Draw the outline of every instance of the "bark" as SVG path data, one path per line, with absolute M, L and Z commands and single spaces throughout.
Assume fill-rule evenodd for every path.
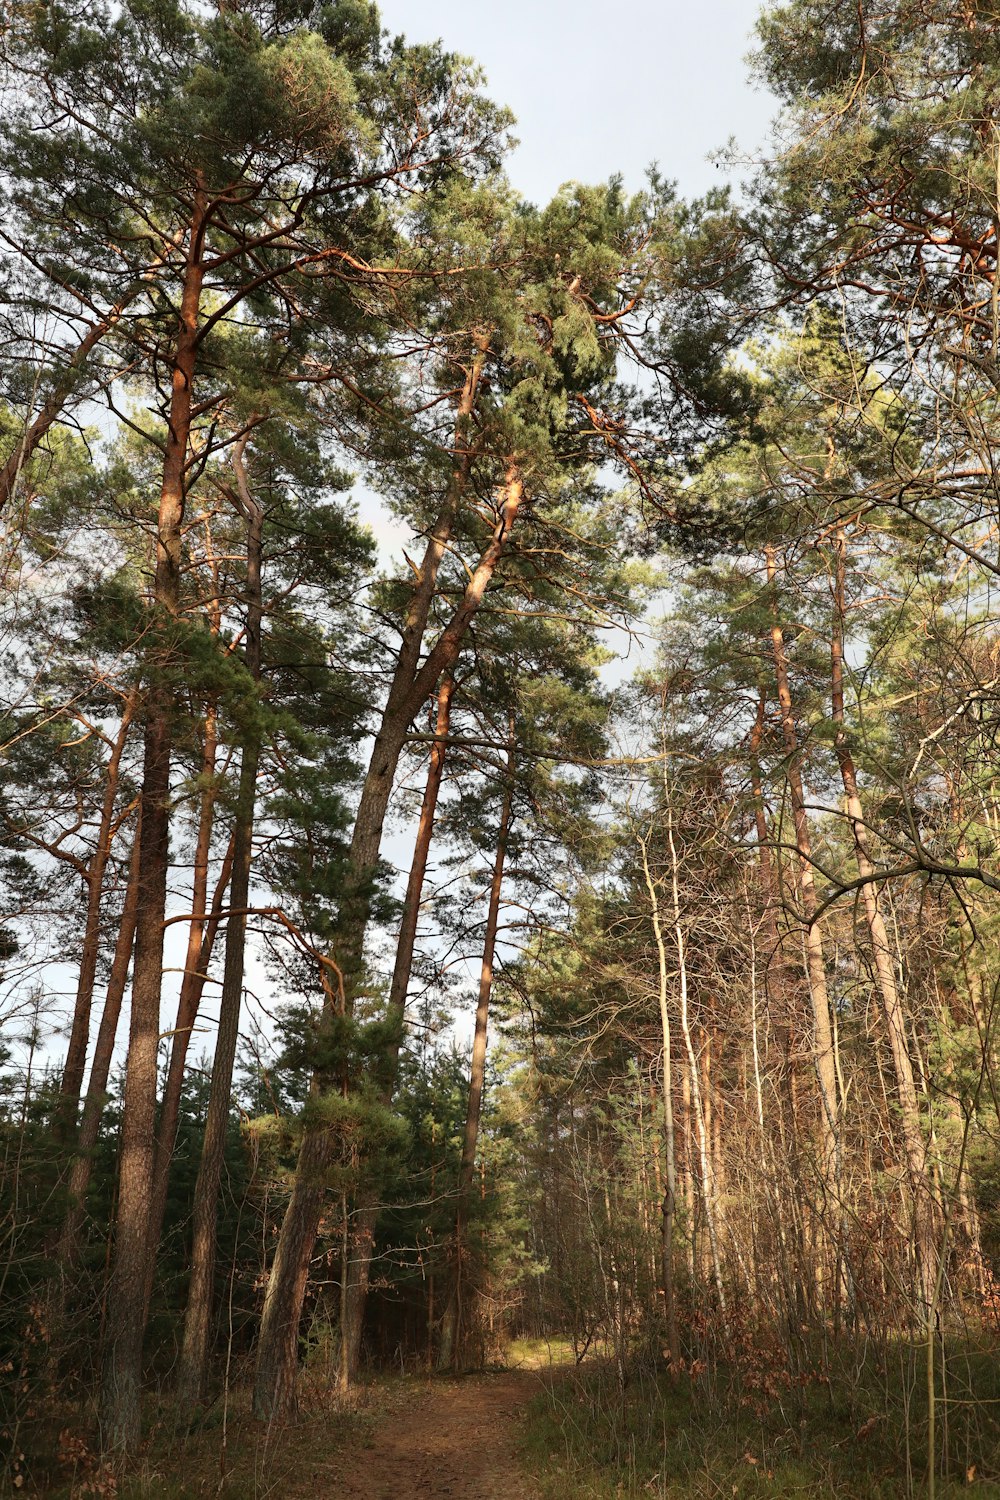
M 142 1356 L 149 1260 L 156 1248 L 150 1244 L 149 1229 L 155 1150 L 157 1060 L 169 844 L 169 806 L 172 739 L 172 694 L 164 672 L 167 662 L 154 660 L 147 693 L 141 809 L 137 923 L 130 1029 L 119 1161 L 119 1189 L 114 1231 L 114 1255 L 110 1279 L 100 1407 L 104 1444 L 113 1449 L 133 1451 L 139 1439 Z M 199 190 L 191 220 L 179 326 L 173 364 L 171 400 L 157 526 L 154 607 L 158 625 L 165 629 L 180 618 L 182 527 L 203 272 L 204 196 Z
M 470 1084 L 457 1193 L 450 1292 L 442 1325 L 439 1364 L 441 1369 L 455 1368 L 460 1360 L 463 1330 L 463 1308 L 464 1234 L 473 1180 L 484 1089 L 489 1015 L 505 861 L 513 808 L 514 729 L 512 721 L 508 745 L 506 783 L 491 883 L 478 996 L 470 1075 Z
M 269 1420 L 286 1415 L 294 1406 L 298 1353 L 298 1335 L 311 1258 L 326 1197 L 326 1176 L 329 1160 L 326 1138 L 322 1130 L 306 1130 L 298 1156 L 292 1194 L 283 1221 L 267 1284 L 259 1332 L 253 1403 L 254 1416 Z
M 907 1041 L 905 1011 L 896 978 L 894 960 L 880 904 L 877 883 L 870 878 L 876 873 L 845 721 L 844 676 L 844 650 L 846 603 L 846 533 L 842 526 L 837 529 L 834 589 L 834 618 L 831 642 L 832 714 L 836 726 L 835 747 L 844 790 L 846 812 L 850 823 L 858 873 L 863 881 L 862 896 L 871 942 L 878 991 L 890 1046 L 900 1113 L 899 1119 L 911 1197 L 914 1245 L 924 1322 L 933 1298 L 937 1277 L 937 1260 L 935 1246 L 935 1203 L 929 1175 L 913 1066 Z
M 86 876 L 88 900 L 71 1032 L 60 1087 L 60 1095 L 55 1128 L 61 1140 L 69 1140 L 76 1124 L 85 1070 L 97 968 L 101 946 L 101 902 L 104 890 L 104 879 L 114 839 L 122 821 L 115 817 L 115 806 L 118 794 L 121 762 L 136 704 L 131 695 L 124 704 L 118 733 L 113 743 L 108 766 L 96 845 Z
M 210 854 L 216 803 L 217 710 L 214 704 L 209 704 L 206 714 L 202 752 L 202 789 L 194 855 L 189 933 L 175 1023 L 171 1038 L 170 1056 L 159 1114 L 149 1224 L 151 1251 L 147 1307 L 151 1288 L 155 1248 L 159 1243 L 168 1192 L 170 1171 L 176 1139 L 187 1056 L 204 989 L 229 872 L 230 859 L 224 860 L 209 916 L 207 895 Z
M 119 1019 L 131 961 L 138 909 L 139 833 L 137 829 L 131 854 L 125 900 L 88 1082 L 87 1090 L 68 1179 L 68 1205 L 56 1248 L 55 1257 L 64 1275 L 75 1262 L 92 1167 L 92 1154 L 96 1144 L 107 1096 L 107 1087 Z
M 824 1194 L 828 1207 L 836 1204 L 839 1188 L 839 1105 L 830 1008 L 821 928 L 814 918 L 817 906 L 812 861 L 811 839 L 801 773 L 801 756 L 791 695 L 783 632 L 779 620 L 775 588 L 776 566 L 773 546 L 766 549 L 768 581 L 772 591 L 772 651 L 786 757 L 786 776 L 792 808 L 797 855 L 799 897 L 805 925 L 804 938 L 809 993 L 813 1027 L 813 1049 L 821 1104 L 821 1169 Z
M 340 963 L 345 972 L 360 959 L 368 915 L 368 889 L 378 858 L 383 827 L 396 769 L 409 726 L 446 667 L 439 664 L 428 683 L 428 673 L 420 670 L 420 657 L 440 570 L 469 481 L 475 451 L 466 440 L 487 350 L 485 341 L 479 347 L 465 380 L 456 415 L 455 444 L 457 456 L 443 503 L 431 531 L 404 620 L 392 681 L 366 774 L 352 836 L 350 855 L 350 888 L 345 894 L 346 921 L 342 920 Z
M 765 988 L 781 1045 L 783 1071 L 792 1072 L 791 1052 L 793 1045 L 795 1018 L 791 966 L 786 962 L 778 922 L 778 914 L 782 907 L 780 875 L 772 853 L 759 756 L 763 737 L 766 706 L 765 695 L 760 691 L 754 727 L 751 732 L 749 761 L 761 890 L 763 898 L 763 927 L 767 945 L 765 973 Z
M 722 1274 L 716 1218 L 715 1186 L 711 1163 L 697 1057 L 694 1049 L 689 1011 L 687 948 L 681 915 L 679 879 L 679 864 L 674 836 L 672 804 L 667 800 L 667 831 L 671 865 L 672 923 L 678 965 L 679 1017 L 682 1035 L 687 1055 L 692 1107 L 697 1133 L 699 1161 L 699 1176 L 713 1278 L 720 1310 L 724 1316 L 728 1310 Z
M 644 877 L 650 902 L 651 920 L 657 952 L 659 984 L 658 995 L 663 1055 L 662 1092 L 664 1115 L 664 1191 L 661 1214 L 661 1284 L 663 1292 L 668 1351 L 672 1368 L 678 1371 L 681 1353 L 674 1286 L 673 1263 L 673 1239 L 677 1197 L 675 1137 L 673 1112 L 672 1041 L 668 997 L 669 978 L 666 945 L 663 932 L 657 887 L 652 876 L 645 839 L 638 838 Z M 660 1167 L 657 1153 L 657 1176 Z
M 449 672 L 443 677 L 438 693 L 435 734 L 401 918 L 388 1004 L 389 1018 L 396 1020 L 400 1039 L 413 960 L 420 907 L 438 799 L 444 771 L 454 680 Z M 377 1192 L 371 1190 L 364 1192 L 353 1216 L 355 1235 L 349 1262 L 352 1274 L 342 1290 L 341 1385 L 345 1387 L 357 1376 L 377 1214 Z M 395 1088 L 399 1048 L 397 1040 L 386 1056 L 382 1102 L 389 1103 Z
M 360 963 L 368 914 L 367 884 L 376 861 L 395 772 L 410 724 L 443 673 L 453 668 L 466 632 L 484 596 L 506 546 L 525 494 L 517 471 L 509 471 L 494 532 L 466 586 L 461 601 L 422 666 L 407 679 L 400 657 L 362 793 L 350 850 L 351 884 L 344 903 L 347 926 L 343 928 L 338 957 L 343 974 L 351 977 Z M 308 1264 L 318 1231 L 324 1195 L 315 1182 L 333 1147 L 332 1132 L 319 1125 L 307 1128 L 300 1152 L 303 1182 L 298 1169 L 271 1276 L 279 1274 L 289 1284 L 273 1291 L 274 1315 L 262 1322 L 254 1400 L 257 1415 L 273 1416 L 287 1411 L 294 1394 L 283 1373 L 295 1363 L 297 1328 L 307 1277 Z M 426 566 L 419 581 L 422 602 L 418 612 L 415 601 L 408 615 L 414 624 L 407 645 L 407 660 L 416 663 L 433 593 L 426 589 Z M 291 1253 L 281 1251 L 287 1222 L 289 1239 L 307 1261 L 300 1267 Z M 442 550 L 433 537 L 427 551 L 435 575 Z M 281 1338 L 289 1345 L 282 1353 L 270 1347 L 269 1340 Z
M 216 1253 L 216 1217 L 230 1111 L 232 1080 L 239 1031 L 245 963 L 246 927 L 260 746 L 258 738 L 250 738 L 243 749 L 234 841 L 230 914 L 227 919 L 225 957 L 218 1031 L 203 1145 L 194 1198 L 191 1269 L 178 1383 L 182 1401 L 193 1404 L 201 1398 L 207 1372 Z M 233 454 L 248 526 L 246 662 L 255 683 L 260 682 L 262 645 L 262 596 L 261 587 L 263 511 L 250 495 L 243 468 L 243 444 Z

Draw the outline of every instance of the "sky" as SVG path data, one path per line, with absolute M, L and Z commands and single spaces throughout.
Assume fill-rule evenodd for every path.
M 735 140 L 741 160 L 749 162 L 766 142 L 777 101 L 752 84 L 746 58 L 753 45 L 752 31 L 763 0 L 586 0 L 378 0 L 384 27 L 417 43 L 441 40 L 449 50 L 474 59 L 485 72 L 488 95 L 514 111 L 518 146 L 507 165 L 514 187 L 528 200 L 543 204 L 568 180 L 599 182 L 619 172 L 629 190 L 641 188 L 647 167 L 655 162 L 665 178 L 676 182 L 681 197 L 694 197 L 741 176 L 739 163 L 718 165 L 710 158 Z M 372 527 L 385 565 L 394 566 L 412 542 L 409 532 L 372 495 L 359 491 L 363 519 Z
M 640 187 L 646 167 L 655 160 L 665 177 L 676 180 L 682 196 L 696 196 L 725 180 L 725 171 L 707 159 L 734 137 L 746 154 L 763 145 L 775 110 L 774 100 L 751 84 L 746 60 L 760 3 L 754 0 L 523 0 L 380 0 L 384 25 L 414 41 L 443 40 L 447 48 L 475 59 L 485 70 L 490 97 L 514 110 L 520 144 L 508 168 L 514 184 L 527 199 L 545 201 L 567 180 L 600 181 L 619 171 L 630 188 Z
M 485 71 L 489 95 L 514 110 L 519 144 L 507 167 L 513 184 L 529 201 L 544 202 L 567 180 L 600 181 L 620 172 L 628 189 L 641 188 L 646 167 L 655 161 L 684 197 L 695 197 L 741 173 L 717 165 L 708 158 L 734 137 L 743 155 L 751 158 L 766 140 L 775 102 L 750 84 L 746 61 L 759 0 L 666 0 L 660 5 L 647 0 L 514 0 L 380 0 L 384 26 L 415 41 L 443 40 L 447 48 L 475 59 Z M 392 567 L 410 537 L 369 495 L 360 494 L 361 510 L 380 542 L 383 564 Z M 408 864 L 411 839 L 405 831 L 391 830 L 382 854 L 404 870 Z M 215 1006 L 210 995 L 193 1051 L 212 1046 Z M 183 964 L 183 926 L 169 928 L 167 968 Z M 252 987 L 268 988 L 259 965 L 252 962 L 247 976 Z M 174 982 L 165 984 L 164 1025 L 171 1024 Z
M 597 182 L 619 172 L 629 190 L 641 188 L 647 167 L 655 161 L 664 177 L 675 181 L 681 197 L 692 198 L 749 172 L 709 159 L 734 139 L 740 156 L 748 163 L 766 143 L 777 101 L 752 85 L 746 61 L 761 0 L 611 0 L 379 0 L 384 26 L 414 42 L 442 40 L 448 49 L 471 57 L 484 69 L 488 95 L 514 111 L 519 144 L 507 166 L 515 188 L 530 201 L 545 202 L 568 180 Z M 405 528 L 381 510 L 373 497 L 361 496 L 363 516 L 377 536 L 384 566 L 400 561 L 401 548 L 414 546 Z M 383 842 L 383 855 L 403 873 L 408 867 L 413 831 L 390 826 Z M 623 635 L 619 647 L 624 656 L 604 673 L 609 687 L 635 669 L 637 656 Z M 471 1035 L 473 1001 L 455 1016 L 453 1035 L 465 1045 Z M 474 992 L 474 964 L 469 971 L 469 994 Z

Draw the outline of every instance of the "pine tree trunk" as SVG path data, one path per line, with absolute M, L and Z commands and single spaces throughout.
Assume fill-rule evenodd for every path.
M 922 1324 L 926 1322 L 937 1282 L 937 1258 L 935 1246 L 935 1203 L 929 1176 L 913 1067 L 906 1036 L 905 1012 L 896 980 L 894 963 L 875 881 L 875 865 L 871 854 L 856 773 L 845 724 L 844 691 L 844 647 L 846 604 L 846 534 L 843 526 L 837 527 L 832 644 L 832 714 L 836 728 L 835 747 L 844 790 L 846 810 L 850 823 L 858 873 L 863 882 L 862 895 L 872 947 L 877 984 L 892 1057 L 900 1113 L 899 1124 L 909 1180 Z
M 56 1113 L 55 1128 L 59 1138 L 66 1142 L 72 1137 L 77 1120 L 89 1043 L 91 1015 L 97 968 L 101 946 L 101 901 L 104 890 L 104 879 L 113 841 L 122 821 L 114 816 L 119 786 L 121 762 L 136 704 L 134 695 L 130 695 L 124 704 L 118 733 L 113 744 L 107 772 L 96 846 L 87 873 L 88 900 L 71 1032 L 60 1087 L 60 1097 Z
M 438 800 L 447 753 L 446 747 L 455 682 L 451 672 L 445 674 L 439 687 L 435 731 L 398 936 L 388 1004 L 388 1016 L 398 1023 L 397 1037 L 401 1035 L 413 959 L 420 907 Z M 378 1208 L 378 1194 L 372 1187 L 363 1191 L 354 1215 L 356 1235 L 348 1263 L 352 1272 L 343 1296 L 341 1384 L 348 1385 L 357 1375 Z M 394 1094 L 400 1042 L 391 1043 L 384 1062 L 383 1101 L 388 1104 Z
M 442 1326 L 439 1365 L 442 1369 L 455 1368 L 460 1362 L 463 1330 L 463 1287 L 464 1233 L 474 1172 L 484 1089 L 489 1017 L 505 860 L 513 807 L 514 727 L 512 721 L 508 746 L 506 783 L 490 892 L 479 987 L 470 1075 L 470 1083 L 457 1194 L 450 1291 Z
M 523 499 L 523 486 L 516 471 L 509 471 L 494 532 L 452 616 L 422 666 L 408 678 L 401 653 L 361 797 L 351 845 L 349 887 L 345 894 L 338 960 L 349 983 L 361 962 L 369 902 L 367 885 L 376 862 L 393 779 L 409 726 L 442 675 L 453 667 L 465 636 L 504 552 Z M 321 1125 L 306 1127 L 292 1193 L 270 1279 L 279 1274 L 287 1284 L 269 1293 L 276 1311 L 261 1322 L 254 1404 L 258 1414 L 277 1415 L 287 1410 L 295 1391 L 282 1374 L 296 1364 L 297 1328 L 323 1204 L 323 1194 L 315 1181 L 333 1150 L 332 1132 Z M 432 564 L 433 578 L 445 544 L 432 538 L 414 602 L 408 615 L 407 662 L 417 660 L 432 596 L 425 583 Z M 286 1341 L 282 1351 L 271 1347 L 274 1339 Z M 282 1249 L 287 1221 L 290 1247 Z M 273 1378 L 279 1382 L 271 1389 L 267 1383 Z
M 260 753 L 259 741 L 252 739 L 244 747 L 238 792 L 231 892 L 231 911 L 227 920 L 224 970 L 218 1031 L 203 1145 L 194 1198 L 191 1269 L 178 1383 L 181 1400 L 193 1406 L 202 1396 L 208 1361 L 216 1252 L 216 1218 L 230 1112 L 232 1081 L 239 1030 L 245 962 L 245 946 L 256 793 Z M 246 654 L 248 667 L 256 684 L 261 678 L 262 628 L 263 617 L 261 584 L 263 512 L 250 495 L 243 469 L 243 449 L 238 446 L 234 456 L 243 504 L 248 521 Z
M 143 1340 L 150 1255 L 149 1221 L 155 1154 L 157 1060 L 169 846 L 169 812 L 173 701 L 165 671 L 167 660 L 153 661 L 147 694 L 142 785 L 137 920 L 130 1029 L 119 1162 L 119 1184 L 102 1374 L 100 1411 L 104 1443 L 114 1450 L 133 1451 L 139 1439 Z M 158 518 L 154 591 L 155 622 L 162 631 L 179 622 L 181 607 L 182 526 L 203 271 L 203 196 L 199 191 L 189 230 L 189 243 L 172 380 L 172 390 Z
M 130 966 L 137 919 L 139 855 L 139 831 L 137 827 L 130 860 L 125 900 L 88 1082 L 87 1090 L 68 1179 L 68 1203 L 54 1255 L 64 1275 L 75 1263 L 92 1167 L 92 1154 L 97 1141 L 105 1103 L 117 1029 Z
M 790 794 L 798 860 L 798 889 L 805 924 L 804 939 L 813 1030 L 813 1050 L 819 1087 L 822 1143 L 821 1170 L 826 1211 L 839 1218 L 839 1104 L 831 1017 L 821 928 L 813 919 L 817 907 L 812 861 L 811 839 L 801 774 L 801 758 L 790 689 L 783 633 L 778 617 L 775 552 L 770 545 L 766 550 L 768 581 L 772 591 L 772 651 L 786 756 L 786 776 Z
M 208 916 L 208 874 L 216 805 L 217 707 L 210 702 L 206 713 L 202 750 L 202 783 L 198 827 L 195 841 L 188 939 L 175 1023 L 171 1037 L 169 1061 L 159 1113 L 148 1237 L 153 1248 L 159 1244 L 166 1204 L 184 1082 L 186 1059 L 202 998 L 222 904 L 229 875 L 230 859 L 225 859 Z M 152 1286 L 153 1258 L 151 1254 L 150 1283 L 147 1292 L 147 1305 Z
M 329 1163 L 327 1133 L 314 1129 L 305 1131 L 298 1158 L 292 1194 L 283 1219 L 274 1260 L 270 1269 L 259 1331 L 253 1400 L 254 1416 L 265 1420 L 280 1419 L 294 1409 L 300 1323 L 308 1278 L 309 1265 L 326 1199 L 326 1174 Z
M 766 704 L 764 693 L 760 691 L 754 726 L 750 736 L 750 770 L 763 910 L 764 931 L 766 939 L 765 991 L 769 1015 L 776 1030 L 779 1047 L 778 1065 L 783 1083 L 781 1106 L 786 1109 L 793 1149 L 798 1147 L 797 1080 L 793 1051 L 797 1011 L 793 999 L 795 986 L 790 964 L 785 960 L 777 913 L 782 909 L 781 881 L 771 849 L 759 755 L 763 739 Z

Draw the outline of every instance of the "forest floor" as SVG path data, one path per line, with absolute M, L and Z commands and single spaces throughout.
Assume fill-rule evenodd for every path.
M 392 1420 L 376 1425 L 369 1445 L 338 1478 L 336 1494 L 348 1500 L 534 1500 L 538 1493 L 522 1467 L 517 1453 L 519 1421 L 529 1402 L 539 1391 L 539 1375 L 531 1370 L 510 1370 L 500 1373 L 473 1376 L 453 1381 L 427 1381 L 395 1414 Z
M 539 1368 L 525 1366 L 458 1378 L 407 1376 L 388 1377 L 359 1388 L 349 1402 L 306 1387 L 302 1410 L 294 1423 L 266 1427 L 249 1419 L 242 1393 L 235 1393 L 225 1418 L 219 1407 L 207 1414 L 198 1433 L 181 1438 L 171 1434 L 168 1412 L 152 1426 L 140 1462 L 109 1491 L 76 1487 L 39 1491 L 53 1496 L 116 1493 L 119 1500 L 197 1500 L 210 1496 L 230 1500 L 386 1500 L 540 1500 L 541 1492 L 520 1462 L 524 1419 L 529 1405 L 543 1393 L 543 1376 Z
M 85 1452 L 76 1471 L 29 1484 L 19 1492 L 69 1500 L 97 1496 L 128 1500 L 459 1500 L 798 1500 L 915 1500 L 927 1493 L 926 1417 L 921 1392 L 918 1348 L 891 1348 L 879 1369 L 829 1369 L 832 1377 L 763 1387 L 736 1367 L 671 1380 L 664 1374 L 636 1379 L 621 1393 L 608 1360 L 593 1357 L 577 1368 L 567 1348 L 522 1345 L 511 1350 L 509 1368 L 460 1378 L 396 1373 L 362 1383 L 345 1398 L 332 1391 L 326 1367 L 302 1370 L 300 1412 L 294 1421 L 268 1426 L 250 1418 L 248 1391 L 239 1385 L 202 1412 L 196 1431 L 181 1430 L 168 1404 L 151 1413 L 142 1455 L 126 1474 L 114 1474 Z M 1000 1360 L 993 1345 L 952 1351 L 938 1415 L 937 1500 L 967 1495 L 1000 1500 Z

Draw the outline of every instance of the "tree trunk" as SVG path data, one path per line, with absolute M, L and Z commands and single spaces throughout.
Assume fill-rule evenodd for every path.
M 458 1184 L 450 1292 L 442 1324 L 439 1364 L 441 1369 L 455 1368 L 459 1362 L 462 1341 L 463 1307 L 462 1296 L 464 1245 L 463 1239 L 474 1172 L 484 1089 L 489 1015 L 505 860 L 513 806 L 514 727 L 512 719 L 508 744 L 506 783 L 490 892 L 479 987 L 470 1075 L 470 1084 Z
M 832 687 L 832 715 L 836 726 L 835 747 L 844 790 L 847 816 L 850 822 L 858 874 L 864 882 L 862 893 L 882 1010 L 890 1045 L 900 1111 L 900 1126 L 912 1201 L 913 1233 L 923 1325 L 933 1299 L 937 1277 L 935 1241 L 935 1202 L 929 1177 L 914 1072 L 907 1041 L 904 1008 L 896 980 L 894 961 L 874 879 L 875 864 L 871 854 L 856 773 L 845 724 L 844 678 L 844 650 L 846 603 L 846 534 L 842 525 L 836 532 L 836 560 L 834 584 L 834 616 L 831 643 Z
M 398 937 L 387 1012 L 398 1024 L 397 1038 L 401 1037 L 423 889 L 437 805 L 447 753 L 446 746 L 455 683 L 451 673 L 446 673 L 439 686 L 435 732 Z M 357 1236 L 348 1261 L 352 1273 L 343 1294 L 341 1384 L 346 1386 L 355 1378 L 358 1368 L 374 1236 L 378 1213 L 378 1194 L 373 1188 L 364 1190 L 354 1216 Z M 395 1088 L 400 1040 L 391 1043 L 386 1056 L 382 1098 L 389 1103 Z
M 681 1354 L 674 1286 L 673 1261 L 673 1240 L 677 1195 L 675 1137 L 673 1111 L 672 1042 L 668 998 L 669 977 L 666 948 L 662 927 L 658 894 L 649 863 L 646 840 L 638 837 L 644 878 L 651 905 L 651 921 L 657 950 L 659 983 L 658 994 L 663 1055 L 662 1092 L 664 1115 L 664 1166 L 665 1186 L 661 1214 L 661 1284 L 663 1293 L 668 1352 L 672 1369 L 679 1371 Z
M 441 675 L 454 667 L 465 634 L 485 594 L 506 545 L 523 500 L 523 486 L 517 471 L 509 470 L 493 534 L 467 584 L 461 600 L 423 665 L 407 680 L 401 654 L 362 793 L 351 844 L 349 889 L 345 896 L 345 917 L 338 957 L 343 974 L 351 976 L 360 965 L 369 907 L 366 885 L 376 861 L 395 772 L 410 724 Z M 321 1125 L 306 1128 L 299 1156 L 306 1172 L 300 1193 L 298 1168 L 286 1219 L 290 1241 L 297 1247 L 295 1253 L 282 1251 L 281 1241 L 270 1278 L 279 1273 L 289 1284 L 271 1294 L 276 1312 L 262 1322 L 254 1400 L 257 1414 L 276 1415 L 286 1410 L 294 1392 L 282 1373 L 294 1367 L 297 1344 L 297 1325 L 323 1204 L 323 1188 L 315 1186 L 321 1163 L 328 1161 L 333 1147 L 332 1133 Z M 431 602 L 423 573 L 418 586 L 423 602 L 416 610 L 416 596 L 408 618 L 413 621 L 408 658 L 416 661 Z M 445 544 L 432 540 L 428 547 L 429 561 L 439 558 Z M 282 1352 L 271 1348 L 269 1341 L 279 1337 L 289 1344 Z M 305 1256 L 305 1266 L 299 1266 L 294 1254 Z M 272 1376 L 279 1382 L 272 1390 L 267 1385 Z M 298 1308 L 294 1319 L 289 1309 Z
M 776 1032 L 779 1051 L 778 1065 L 784 1085 L 781 1095 L 781 1106 L 788 1111 L 789 1133 L 794 1150 L 798 1147 L 797 1082 L 794 1054 L 794 1040 L 797 1022 L 796 987 L 791 965 L 784 957 L 782 936 L 778 924 L 778 913 L 782 908 L 781 875 L 772 854 L 759 756 L 763 738 L 766 707 L 765 695 L 761 689 L 754 726 L 750 736 L 750 771 L 763 907 L 763 923 L 767 946 L 764 974 L 768 1013 Z
M 121 761 L 127 740 L 135 707 L 135 696 L 130 694 L 124 704 L 118 733 L 113 744 L 108 766 L 96 847 L 87 872 L 88 900 L 71 1032 L 60 1087 L 60 1098 L 56 1114 L 56 1130 L 60 1139 L 67 1141 L 72 1137 L 77 1120 L 89 1043 L 91 1015 L 97 968 L 101 947 L 101 906 L 106 868 L 111 854 L 112 843 L 122 820 L 115 820 L 115 807 L 119 786 Z
M 149 1224 L 151 1251 L 147 1305 L 152 1286 L 153 1260 L 161 1235 L 178 1124 L 187 1056 L 204 989 L 231 864 L 227 851 L 212 902 L 211 916 L 208 912 L 208 874 L 217 796 L 215 782 L 217 747 L 217 706 L 211 702 L 207 708 L 202 749 L 202 789 L 194 855 L 191 897 L 191 919 L 175 1023 L 170 1042 L 170 1056 L 159 1113 Z
M 68 1204 L 54 1255 L 64 1275 L 75 1262 L 92 1167 L 92 1154 L 97 1141 L 107 1093 L 107 1087 L 120 1013 L 127 982 L 136 927 L 138 905 L 139 831 L 137 827 L 132 848 L 124 906 L 91 1067 L 89 1080 L 68 1180 Z
M 142 788 L 137 923 L 130 1029 L 119 1163 L 119 1185 L 102 1375 L 101 1416 L 104 1441 L 111 1449 L 133 1450 L 139 1439 L 143 1339 L 149 1258 L 156 1251 L 148 1239 L 155 1151 L 156 1093 L 165 907 L 169 858 L 169 805 L 172 740 L 172 693 L 164 674 L 168 664 L 162 648 L 152 662 L 147 696 Z M 199 190 L 189 229 L 189 244 L 173 368 L 171 400 L 157 527 L 154 608 L 157 628 L 166 631 L 180 623 L 182 528 L 203 271 L 204 200 Z
M 224 971 L 217 1039 L 201 1160 L 194 1195 L 191 1270 L 178 1384 L 181 1400 L 192 1405 L 201 1399 L 207 1368 L 216 1254 L 216 1217 L 231 1104 L 231 1090 L 242 1003 L 247 915 L 260 744 L 254 737 L 244 746 L 236 814 L 230 912 L 227 921 Z M 262 592 L 261 588 L 263 511 L 250 495 L 243 467 L 244 443 L 233 452 L 241 498 L 248 523 L 246 651 L 247 665 L 256 684 L 261 678 L 262 632 Z
M 726 1315 L 727 1305 L 719 1249 L 716 1214 L 715 1187 L 710 1156 L 697 1057 L 694 1048 L 689 1013 L 687 948 L 681 916 L 679 878 L 679 865 L 674 837 L 672 803 L 667 799 L 667 831 L 671 865 L 671 881 L 673 929 L 678 964 L 679 1018 L 688 1061 L 692 1108 L 697 1132 L 699 1161 L 699 1176 L 713 1278 L 720 1311 Z
M 294 1406 L 298 1351 L 298 1335 L 311 1258 L 326 1197 L 326 1173 L 330 1161 L 326 1132 L 306 1129 L 299 1152 L 292 1193 L 283 1221 L 267 1283 L 259 1333 L 253 1401 L 254 1416 L 268 1421 L 288 1414 Z
M 778 617 L 775 552 L 770 545 L 766 550 L 768 584 L 771 589 L 772 628 L 770 632 L 786 759 L 786 776 L 790 794 L 798 860 L 798 886 L 805 928 L 804 935 L 809 993 L 813 1025 L 813 1047 L 821 1104 L 821 1173 L 827 1213 L 832 1209 L 839 1219 L 839 1105 L 831 1019 L 822 936 L 819 924 L 814 920 L 816 901 L 810 833 L 801 773 L 801 759 L 790 689 L 783 633 Z

